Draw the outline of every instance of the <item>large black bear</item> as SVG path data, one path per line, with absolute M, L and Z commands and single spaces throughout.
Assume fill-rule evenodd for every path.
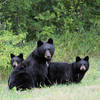
M 14 70 L 15 68 L 15 67 L 19 66 L 20 63 L 24 60 L 23 55 L 21 52 L 18 56 L 15 56 L 15 55 L 11 53 L 10 55 L 11 59 L 11 64 Z
M 26 58 L 27 59 L 23 61 L 12 73 L 8 82 L 8 85 L 10 89 L 14 87 L 14 86 L 18 87 L 16 88 L 19 89 L 19 87 L 23 89 L 23 87 L 27 88 L 33 87 L 37 87 L 44 86 L 45 80 L 47 77 L 48 71 L 48 67 L 50 62 L 55 50 L 53 43 L 53 41 L 50 37 L 47 42 L 43 42 L 39 40 L 37 43 L 37 48 Z M 20 82 L 20 78 L 21 78 L 19 74 L 18 75 L 15 73 L 24 73 L 26 78 L 26 76 L 29 78 L 31 78 L 29 81 L 31 80 L 32 86 L 31 85 L 28 87 L 25 83 L 24 85 L 24 81 L 22 82 Z M 23 74 L 20 75 L 23 76 L 23 80 L 25 79 Z M 16 77 L 18 77 L 17 80 L 16 79 L 15 81 Z M 26 83 L 28 84 L 27 80 Z M 28 77 L 27 75 L 28 74 Z
M 76 83 L 77 83 L 81 81 L 83 78 L 86 72 L 88 71 L 89 67 L 89 58 L 87 55 L 86 57 L 82 59 L 83 58 L 77 57 L 76 58 L 76 62 L 74 62 L 70 64 L 66 63 L 52 62 L 50 64 L 48 70 L 48 80 L 46 80 L 46 85 L 51 85 L 55 83 L 60 84 L 69 83 L 73 83 L 71 82 Z

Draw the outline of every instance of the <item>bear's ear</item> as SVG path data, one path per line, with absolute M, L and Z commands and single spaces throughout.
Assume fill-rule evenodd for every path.
M 78 55 L 76 58 L 76 62 L 80 61 L 81 59 Z
M 54 39 L 50 38 L 48 39 L 48 43 L 53 44 L 53 40 Z
M 23 53 L 21 53 L 17 56 L 22 59 L 23 59 Z
M 40 39 L 37 43 L 37 47 L 41 47 L 39 46 L 43 45 L 43 43 Z
M 89 56 L 87 56 L 83 59 L 86 61 L 89 61 Z
M 10 56 L 11 58 L 15 57 L 15 55 L 11 53 Z

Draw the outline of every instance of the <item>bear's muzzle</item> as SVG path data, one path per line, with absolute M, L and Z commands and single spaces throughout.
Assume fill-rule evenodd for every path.
M 85 65 L 82 65 L 80 68 L 81 71 L 85 71 L 86 69 Z
M 51 58 L 51 54 L 49 50 L 46 50 L 44 57 L 48 60 L 52 59 Z

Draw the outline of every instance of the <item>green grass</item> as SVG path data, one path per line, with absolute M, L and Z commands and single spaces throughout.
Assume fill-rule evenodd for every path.
M 86 74 L 84 78 L 81 83 L 77 84 L 65 85 L 56 85 L 56 84 L 53 86 L 49 88 L 49 87 L 42 88 L 38 89 L 39 88 L 34 88 L 34 89 L 21 92 L 19 91 L 14 90 L 16 89 L 10 90 L 9 90 L 7 85 L 7 81 L 2 81 L 0 84 L 0 100 L 100 100 L 100 66 L 99 68 L 100 64 L 100 57 L 93 57 L 95 58 L 90 58 L 90 68 L 88 72 Z

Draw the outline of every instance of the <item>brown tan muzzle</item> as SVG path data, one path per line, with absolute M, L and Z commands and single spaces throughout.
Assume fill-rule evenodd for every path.
M 86 69 L 86 68 L 83 64 L 80 68 L 81 71 L 85 71 Z
M 15 62 L 13 62 L 13 66 L 16 67 L 18 66 L 18 64 L 15 60 Z

